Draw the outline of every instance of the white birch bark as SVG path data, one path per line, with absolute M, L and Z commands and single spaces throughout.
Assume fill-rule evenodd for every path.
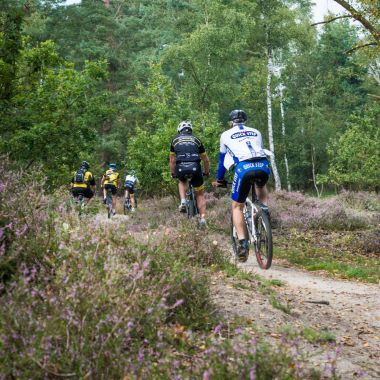
M 286 173 L 287 187 L 287 188 L 290 193 L 291 189 L 291 185 L 289 175 L 289 168 L 286 150 L 287 147 L 286 142 L 286 131 L 285 118 L 285 114 L 283 102 L 283 88 L 282 83 L 279 88 L 280 94 L 280 105 L 281 121 L 282 133 L 284 144 L 285 150 L 284 157 Z
M 312 171 L 313 183 L 317 193 L 318 198 L 320 198 L 322 196 L 323 188 L 323 183 L 320 191 L 317 184 L 316 176 L 315 167 L 315 148 L 313 144 L 312 146 L 312 153 L 311 157 L 312 161 Z
M 271 87 L 271 83 L 273 72 L 273 68 L 272 53 L 271 48 L 268 48 L 268 62 L 267 67 L 268 71 L 267 78 L 267 107 L 268 123 L 268 127 L 269 147 L 273 154 L 270 158 L 275 184 L 275 191 L 281 190 L 281 182 L 279 174 L 277 168 L 275 157 L 275 152 L 273 132 L 272 117 L 272 100 Z

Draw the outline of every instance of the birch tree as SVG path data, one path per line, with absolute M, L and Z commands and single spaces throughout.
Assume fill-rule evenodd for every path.
M 287 155 L 286 133 L 285 115 L 283 89 L 284 91 L 285 87 L 282 82 L 278 88 L 279 90 L 280 104 L 281 126 L 281 132 L 283 139 L 284 151 L 284 159 L 286 175 L 287 184 L 287 188 L 290 193 L 291 189 L 291 185 L 289 173 L 289 167 Z
M 273 64 L 272 51 L 270 47 L 268 47 L 267 56 L 268 61 L 267 66 L 267 84 L 266 88 L 267 102 L 267 106 L 268 136 L 270 149 L 274 155 L 270 157 L 275 184 L 275 190 L 277 191 L 281 190 L 281 181 L 276 164 L 275 151 L 273 132 L 272 111 L 272 99 L 271 84 L 273 72 Z

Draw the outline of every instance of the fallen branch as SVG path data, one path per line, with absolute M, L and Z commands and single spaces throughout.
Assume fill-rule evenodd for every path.
M 315 304 L 317 304 L 330 305 L 329 301 L 321 300 L 308 300 L 304 302 Z
M 47 372 L 52 375 L 56 376 L 57 377 L 74 377 L 77 375 L 74 373 L 58 373 L 50 369 L 49 369 L 43 365 L 37 360 L 32 357 L 29 358 L 43 370 Z
M 375 99 L 380 100 L 380 96 L 373 94 L 368 93 L 367 95 Z

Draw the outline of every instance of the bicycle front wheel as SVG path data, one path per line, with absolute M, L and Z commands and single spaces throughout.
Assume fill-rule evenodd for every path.
M 124 205 L 124 215 L 127 215 L 128 211 L 130 211 L 131 207 L 130 203 L 130 199 L 128 197 L 126 200 L 125 198 Z
M 255 251 L 256 257 L 260 268 L 265 269 L 269 269 L 271 265 L 272 261 L 273 252 L 272 233 L 271 226 L 267 215 L 261 211 L 259 212 L 255 221 L 256 232 Z
M 111 190 L 107 190 L 106 197 L 106 205 L 108 214 L 108 218 L 110 219 L 112 214 L 112 194 Z

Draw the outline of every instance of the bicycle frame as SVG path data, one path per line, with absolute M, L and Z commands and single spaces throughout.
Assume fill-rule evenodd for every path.
M 257 236 L 256 229 L 254 221 L 254 218 L 258 211 L 251 199 L 247 198 L 243 211 L 243 213 L 248 233 L 248 237 L 250 244 L 258 242 L 257 241 Z
M 112 213 L 112 200 L 113 202 L 112 190 L 108 188 L 106 191 L 106 205 L 108 213 L 108 218 L 110 218 Z

